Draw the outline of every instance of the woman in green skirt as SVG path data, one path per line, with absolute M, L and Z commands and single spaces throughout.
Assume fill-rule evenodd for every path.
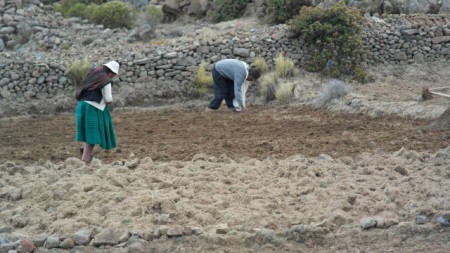
M 108 104 L 112 103 L 112 78 L 119 74 L 119 64 L 115 61 L 111 61 L 103 65 L 92 70 L 87 76 L 84 81 L 77 86 L 76 97 L 78 101 L 76 109 L 76 140 L 84 143 L 81 149 L 82 153 L 81 161 L 90 162 L 92 158 L 92 152 L 96 144 L 100 145 L 102 149 L 108 150 L 116 147 L 116 140 L 114 128 Z

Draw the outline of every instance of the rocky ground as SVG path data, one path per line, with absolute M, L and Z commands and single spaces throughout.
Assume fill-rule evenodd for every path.
M 204 112 L 209 97 L 199 100 L 148 108 L 117 108 L 113 113 L 119 147 L 109 152 L 96 149 L 94 162 L 87 165 L 79 160 L 78 145 L 74 140 L 74 114 L 41 115 L 1 118 L 0 123 L 0 253 L 20 239 L 31 238 L 41 252 L 189 252 L 447 252 L 450 245 L 450 204 L 448 194 L 450 174 L 448 141 L 450 137 L 449 129 L 434 130 L 427 127 L 448 108 L 450 100 L 438 96 L 426 101 L 417 101 L 423 87 L 447 86 L 447 61 L 417 65 L 379 66 L 369 68 L 373 81 L 366 84 L 346 83 L 352 92 L 319 108 L 315 102 L 325 91 L 328 80 L 319 75 L 302 71 L 298 77 L 284 81 L 296 83 L 296 99 L 289 105 L 264 104 L 257 94 L 256 87 L 251 87 L 248 113 L 230 113 L 223 108 L 215 113 Z

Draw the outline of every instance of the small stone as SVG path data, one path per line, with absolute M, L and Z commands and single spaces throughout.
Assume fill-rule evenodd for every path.
M 35 251 L 36 250 L 36 246 L 34 245 L 33 241 L 26 239 L 22 239 L 21 241 L 20 239 L 19 245 L 17 249 L 17 252 L 20 253 L 30 253 Z
M 415 220 L 416 224 L 425 224 L 427 221 L 427 217 L 424 215 L 417 215 Z
M 360 220 L 360 225 L 363 230 L 365 230 L 375 227 L 377 222 L 376 221 L 376 220 L 370 217 L 365 217 Z
M 230 232 L 230 227 L 229 229 L 228 224 L 220 224 L 216 226 L 216 233 L 219 234 L 228 234 L 226 233 Z

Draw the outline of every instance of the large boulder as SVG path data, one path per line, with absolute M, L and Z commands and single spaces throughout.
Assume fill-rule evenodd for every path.
M 439 11 L 439 14 L 449 14 L 450 12 L 450 0 L 443 0 L 442 3 L 441 7 Z
M 209 1 L 205 0 L 191 0 L 187 13 L 188 15 L 199 16 L 203 15 L 206 13 Z
M 439 6 L 437 0 L 411 0 L 409 1 L 408 10 L 409 14 L 416 13 L 435 14 L 439 11 Z

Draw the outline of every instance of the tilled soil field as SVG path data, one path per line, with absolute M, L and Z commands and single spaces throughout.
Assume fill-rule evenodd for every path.
M 353 156 L 366 152 L 381 151 L 390 152 L 398 150 L 404 147 L 411 150 L 432 152 L 448 146 L 450 134 L 448 130 L 432 131 L 425 129 L 430 120 L 406 119 L 392 116 L 372 118 L 364 115 L 332 113 L 324 110 L 304 107 L 271 107 L 257 106 L 244 113 L 232 113 L 222 109 L 217 112 L 204 112 L 197 109 L 151 110 L 135 112 L 112 112 L 118 141 L 118 148 L 110 151 L 104 151 L 96 147 L 94 156 L 106 163 L 117 160 L 150 156 L 154 161 L 189 160 L 196 154 L 218 155 L 225 154 L 233 159 L 245 157 L 260 159 L 270 157 L 281 159 L 298 154 L 314 157 L 324 153 L 334 157 Z M 2 119 L 0 126 L 0 160 L 22 163 L 32 163 L 40 160 L 63 161 L 70 157 L 79 157 L 79 145 L 75 141 L 75 126 L 74 115 L 56 115 L 9 119 Z

